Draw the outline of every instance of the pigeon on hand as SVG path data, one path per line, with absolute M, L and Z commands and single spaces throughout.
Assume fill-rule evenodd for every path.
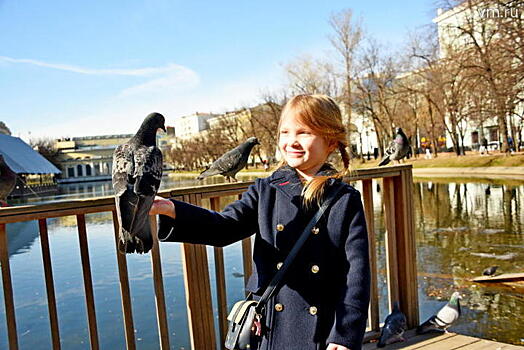
M 237 182 L 235 175 L 246 166 L 250 152 L 254 146 L 260 144 L 256 137 L 251 137 L 242 144 L 226 153 L 211 164 L 209 168 L 202 172 L 196 179 L 201 180 L 207 177 L 220 174 L 224 176 L 228 179 L 232 179 Z
M 461 309 L 459 300 L 461 297 L 459 292 L 454 292 L 451 297 L 450 300 L 443 308 L 439 310 L 437 314 L 432 316 L 425 322 L 417 327 L 416 332 L 418 334 L 423 334 L 435 330 L 446 331 L 451 325 L 457 321 L 461 314 Z
M 158 129 L 166 130 L 164 117 L 158 113 L 151 113 L 145 119 L 136 134 L 127 142 L 117 147 L 113 155 L 113 162 L 112 181 L 115 194 L 115 202 L 120 229 L 118 249 L 122 254 L 135 252 L 140 253 L 147 253 L 152 247 L 153 242 L 150 227 L 149 212 L 156 194 L 160 185 L 162 174 L 162 153 L 156 145 L 156 134 Z
M 381 348 L 389 344 L 401 341 L 406 341 L 403 337 L 404 332 L 407 330 L 407 320 L 405 315 L 401 312 L 399 307 L 399 303 L 396 301 L 393 308 L 392 313 L 387 316 L 385 320 L 377 347 Z
M 498 268 L 498 266 L 490 266 L 483 271 L 483 275 L 486 276 L 493 276 L 497 270 Z
M 379 164 L 380 167 L 387 164 L 391 161 L 398 161 L 404 158 L 408 153 L 410 149 L 410 145 L 408 139 L 400 127 L 396 129 L 396 135 L 394 140 L 390 143 L 389 147 L 385 150 L 385 154 L 382 160 Z
M 7 164 L 4 159 L 3 155 L 0 154 L 0 207 L 5 207 L 9 206 L 7 202 L 7 198 L 14 188 L 16 183 L 16 174 Z

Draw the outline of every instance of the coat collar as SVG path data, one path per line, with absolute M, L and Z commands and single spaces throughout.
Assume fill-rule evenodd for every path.
M 284 165 L 276 170 L 269 178 L 269 184 L 290 198 L 292 203 L 300 207 L 302 202 L 301 194 L 304 187 L 296 170 L 288 165 Z M 314 176 L 326 176 L 335 175 L 338 171 L 330 164 L 326 162 Z

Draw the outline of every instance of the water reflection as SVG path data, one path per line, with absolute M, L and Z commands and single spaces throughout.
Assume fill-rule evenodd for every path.
M 463 317 L 452 330 L 460 333 L 517 344 L 524 344 L 523 333 L 520 326 L 524 323 L 524 288 L 516 286 L 482 285 L 470 282 L 471 278 L 480 275 L 485 267 L 499 265 L 498 273 L 524 272 L 523 200 L 524 182 L 471 182 L 454 179 L 434 181 L 415 181 L 414 194 L 419 285 L 420 319 L 425 320 L 443 305 L 455 289 L 463 293 Z M 50 347 L 49 325 L 38 228 L 36 222 L 7 224 L 10 259 L 21 348 L 37 349 Z M 52 259 L 63 348 L 71 349 L 89 349 L 89 340 L 87 332 L 84 296 L 75 216 L 48 220 Z M 86 215 L 99 330 L 102 346 L 109 348 L 125 348 L 113 231 L 110 213 Z M 132 255 L 127 257 L 138 349 L 155 349 L 159 347 L 156 326 L 155 305 L 149 255 Z M 162 244 L 161 249 L 170 335 L 173 349 L 189 348 L 183 276 L 179 244 Z M 387 290 L 385 282 L 385 252 L 383 210 L 380 201 L 380 182 L 376 182 L 374 194 L 379 275 L 380 311 L 382 321 L 387 313 Z M 241 298 L 243 283 L 240 244 L 225 248 L 225 260 L 229 303 Z M 69 184 L 56 196 L 37 199 L 44 202 L 59 199 L 111 195 L 112 190 L 109 182 L 86 184 Z M 164 178 L 163 188 L 184 187 L 202 183 L 196 182 L 193 176 Z M 7 335 L 3 316 L 0 320 L 0 348 L 7 348 Z M 214 270 L 212 249 L 208 249 L 210 275 L 214 298 Z M 222 177 L 207 178 L 205 184 L 224 182 Z M 0 315 L 4 315 L 4 305 L 0 302 Z M 216 312 L 216 299 L 212 303 Z M 242 177 L 249 181 L 253 177 Z
M 461 333 L 518 344 L 524 344 L 524 337 L 521 325 L 524 321 L 524 286 L 510 286 L 493 284 L 483 285 L 470 282 L 472 278 L 481 275 L 485 268 L 495 265 L 499 266 L 497 273 L 524 272 L 524 237 L 522 226 L 524 215 L 522 210 L 524 187 L 520 182 L 492 183 L 487 182 L 469 183 L 462 181 L 448 182 L 416 182 L 414 190 L 416 217 L 419 288 L 423 298 L 421 304 L 421 320 L 429 316 L 432 310 L 438 309 L 437 304 L 438 299 L 447 299 L 453 290 L 458 289 L 464 294 L 465 311 L 460 321 L 453 329 Z

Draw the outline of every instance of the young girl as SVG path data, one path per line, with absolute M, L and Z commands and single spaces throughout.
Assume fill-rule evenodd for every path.
M 283 158 L 283 165 L 267 178 L 256 180 L 243 195 L 241 199 L 231 204 L 219 213 L 178 201 L 157 198 L 150 213 L 159 215 L 159 240 L 225 246 L 255 234 L 253 257 L 253 271 L 246 288 L 257 296 L 262 294 L 322 201 L 324 193 L 340 183 L 340 178 L 348 171 L 349 157 L 345 149 L 346 137 L 339 107 L 331 98 L 321 95 L 300 95 L 291 99 L 283 109 L 279 124 L 279 149 Z M 343 184 L 338 198 L 324 214 L 285 276 L 281 289 L 267 304 L 264 320 L 269 331 L 264 332 L 259 349 L 298 349 L 359 350 L 361 346 L 366 325 L 369 297 L 369 267 L 367 234 L 364 214 L 359 192 L 347 184 Z M 326 160 L 336 148 L 341 153 L 345 171 L 338 173 Z

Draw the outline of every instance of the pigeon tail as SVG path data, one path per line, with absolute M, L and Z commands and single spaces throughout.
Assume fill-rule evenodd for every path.
M 382 160 L 379 164 L 379 166 L 383 166 L 388 164 L 390 161 L 390 160 L 389 156 L 387 156 L 382 159 Z

